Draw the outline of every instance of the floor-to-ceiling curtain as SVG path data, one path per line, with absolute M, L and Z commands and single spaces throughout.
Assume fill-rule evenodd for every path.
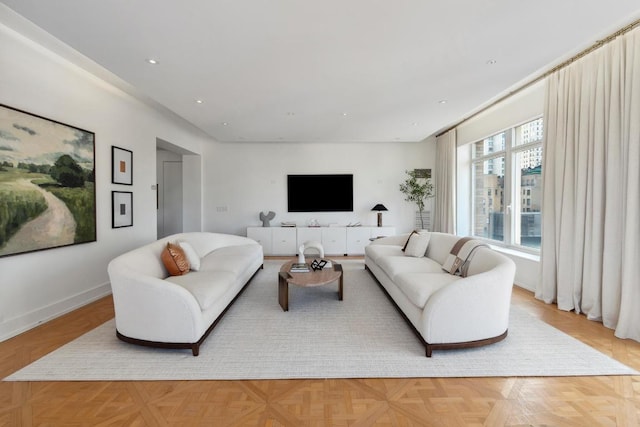
M 453 129 L 436 138 L 436 164 L 434 177 L 435 203 L 433 219 L 433 231 L 437 231 L 455 234 L 456 208 L 456 131 Z
M 640 28 L 636 28 L 548 77 L 544 117 L 545 129 L 543 184 L 541 280 L 535 295 L 548 303 L 555 301 L 560 309 L 585 313 L 590 319 L 602 321 L 605 326 L 615 329 L 616 336 L 640 341 Z

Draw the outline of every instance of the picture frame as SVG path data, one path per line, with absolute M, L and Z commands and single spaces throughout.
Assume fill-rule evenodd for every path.
M 133 226 L 133 192 L 112 191 L 112 228 L 120 228 Z
M 428 169 L 414 169 L 415 177 L 418 178 L 422 178 L 431 179 L 431 170 L 430 168 Z
M 133 155 L 132 151 L 122 148 L 116 146 L 112 146 L 112 184 L 133 185 L 132 165 Z
M 87 130 L 5 105 L 0 104 L 0 213 L 0 257 L 15 255 L 96 241 L 95 133 Z

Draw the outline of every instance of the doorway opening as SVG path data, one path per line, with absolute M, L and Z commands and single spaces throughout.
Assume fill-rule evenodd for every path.
M 202 186 L 201 163 L 201 156 L 158 138 L 156 142 L 156 158 L 157 228 L 157 239 L 174 234 L 189 231 L 201 231 L 202 227 L 201 202 Z

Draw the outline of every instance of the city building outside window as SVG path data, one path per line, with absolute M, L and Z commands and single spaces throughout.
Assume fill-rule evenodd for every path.
M 532 251 L 539 251 L 541 243 L 542 157 L 543 119 L 539 118 L 472 144 L 472 176 L 473 222 L 472 231 L 474 236 L 491 240 L 496 243 Z

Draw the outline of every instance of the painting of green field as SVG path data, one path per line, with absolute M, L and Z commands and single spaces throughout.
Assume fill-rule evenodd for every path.
M 95 136 L 92 132 L 2 105 L 0 105 L 0 257 L 96 241 L 95 152 Z

